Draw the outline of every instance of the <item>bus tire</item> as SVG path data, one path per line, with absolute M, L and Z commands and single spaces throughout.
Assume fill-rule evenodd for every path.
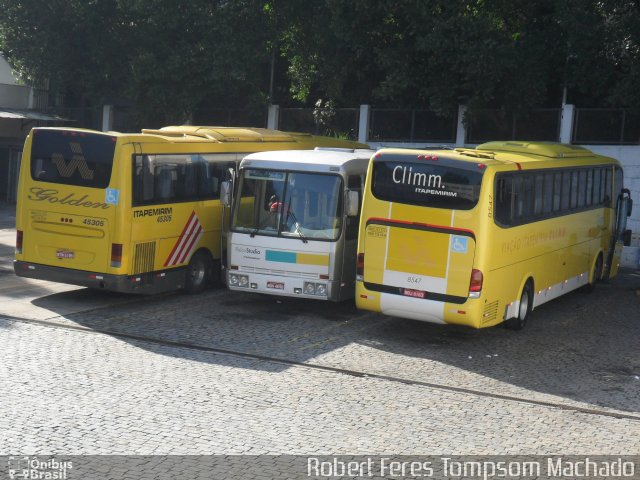
M 533 292 L 532 281 L 529 279 L 526 283 L 521 294 L 520 301 L 516 317 L 509 319 L 504 322 L 505 327 L 511 330 L 521 330 L 525 327 L 533 307 Z
M 185 286 L 185 292 L 189 294 L 194 294 L 201 293 L 207 286 L 210 282 L 212 277 L 213 263 L 212 259 L 209 253 L 203 250 L 198 250 L 191 258 L 187 266 Z
M 601 252 L 598 256 L 594 265 L 592 280 L 587 284 L 581 287 L 579 291 L 586 293 L 592 293 L 596 287 L 596 283 L 602 279 L 603 267 L 603 260 Z

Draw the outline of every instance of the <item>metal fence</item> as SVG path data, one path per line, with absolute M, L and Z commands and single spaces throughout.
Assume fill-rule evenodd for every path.
M 583 108 L 575 108 L 574 117 L 572 143 L 581 144 L 605 144 L 628 145 L 638 145 L 640 141 L 640 112 L 627 109 Z
M 369 141 L 417 142 L 440 143 L 456 143 L 457 113 L 452 113 L 447 116 L 441 116 L 430 110 L 371 108 L 368 137 Z
M 466 133 L 466 143 L 474 144 L 497 140 L 553 141 L 559 141 L 560 135 L 560 126 L 562 110 L 558 108 L 550 109 L 537 109 L 524 113 L 515 113 L 497 109 L 491 109 L 479 110 L 469 115 L 466 121 L 467 126 Z
M 304 132 L 319 135 L 324 135 L 341 138 L 352 139 L 358 139 L 358 134 L 359 118 L 360 112 L 359 108 L 340 108 L 336 109 L 320 108 L 280 108 L 279 129 L 286 131 Z
M 483 109 L 469 114 L 465 120 L 465 144 L 476 144 L 494 140 L 560 141 L 562 108 L 545 108 L 518 114 L 498 109 Z M 429 110 L 411 109 L 370 108 L 367 141 L 373 142 L 440 143 L 449 144 L 456 142 L 457 113 L 452 113 L 448 116 L 440 116 Z M 574 108 L 571 142 L 576 144 L 605 145 L 640 145 L 640 111 L 628 109 L 590 108 Z M 323 109 L 313 108 L 281 108 L 278 129 L 353 139 L 357 139 L 360 119 L 360 108 Z M 243 126 L 265 127 L 267 123 L 267 109 L 217 109 L 200 111 L 194 117 L 192 123 L 198 125 Z M 102 130 L 102 108 L 56 108 L 39 110 L 68 119 L 62 125 Z M 138 131 L 146 125 L 138 125 L 131 108 L 117 106 L 113 111 L 113 129 L 117 131 Z
M 267 121 L 267 111 L 265 107 L 264 109 L 221 109 L 201 110 L 194 114 L 192 121 L 194 125 L 225 126 L 246 127 L 250 126 L 262 128 L 266 127 Z

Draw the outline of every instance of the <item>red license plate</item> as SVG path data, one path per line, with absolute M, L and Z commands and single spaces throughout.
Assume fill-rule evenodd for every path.
M 424 299 L 426 295 L 426 292 L 418 290 L 407 289 L 403 289 L 403 295 L 411 297 L 420 298 Z
M 284 290 L 284 283 L 280 282 L 278 282 L 268 281 L 266 287 L 272 289 Z

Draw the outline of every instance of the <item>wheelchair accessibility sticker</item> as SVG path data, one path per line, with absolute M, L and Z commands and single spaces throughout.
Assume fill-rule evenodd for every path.
M 106 194 L 105 201 L 107 204 L 118 205 L 119 201 L 119 190 L 115 189 L 107 188 L 106 190 Z
M 468 238 L 463 236 L 459 236 L 453 235 L 451 242 L 451 250 L 456 253 L 467 253 L 468 249 Z

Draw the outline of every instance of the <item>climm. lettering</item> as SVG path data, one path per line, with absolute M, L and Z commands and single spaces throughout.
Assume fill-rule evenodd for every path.
M 32 200 L 51 203 L 59 203 L 59 204 L 76 206 L 88 208 L 94 208 L 109 209 L 111 205 L 101 202 L 95 202 L 87 201 L 88 195 L 84 195 L 81 197 L 76 197 L 72 194 L 69 194 L 63 197 L 58 197 L 58 191 L 54 189 L 47 189 L 38 187 L 34 187 L 30 189 L 29 199 Z
M 423 173 L 416 173 L 412 171 L 412 167 L 409 168 L 399 165 L 393 169 L 393 174 L 392 174 L 394 183 L 401 184 L 408 184 L 416 186 L 438 188 L 442 189 L 446 186 L 442 184 L 442 178 L 440 175 L 436 175 Z

